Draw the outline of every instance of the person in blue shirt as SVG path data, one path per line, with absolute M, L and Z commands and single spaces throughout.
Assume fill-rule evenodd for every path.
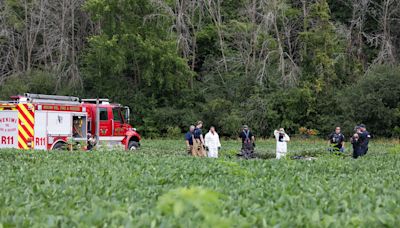
M 185 140 L 186 144 L 187 152 L 189 155 L 192 155 L 193 143 L 193 133 L 195 129 L 195 126 L 193 125 L 191 125 L 188 132 L 185 135 Z
M 206 157 L 205 147 L 204 144 L 204 140 L 202 132 L 203 123 L 202 121 L 198 121 L 194 130 L 193 135 L 193 147 L 192 154 L 193 156 Z

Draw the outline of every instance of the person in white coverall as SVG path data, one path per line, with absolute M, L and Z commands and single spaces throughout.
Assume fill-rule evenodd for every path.
M 209 132 L 205 135 L 205 145 L 207 149 L 207 153 L 208 157 L 214 158 L 218 158 L 218 151 L 221 146 L 219 136 L 217 132 L 215 131 L 215 127 L 210 127 L 210 128 Z
M 291 141 L 290 140 L 289 136 L 286 134 L 283 128 L 278 129 L 280 130 L 275 130 L 274 133 L 274 135 L 276 139 L 277 144 L 276 147 L 276 158 L 279 159 L 286 156 L 287 150 L 287 142 Z

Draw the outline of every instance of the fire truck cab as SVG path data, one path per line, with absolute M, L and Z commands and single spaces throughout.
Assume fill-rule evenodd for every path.
M 88 150 L 95 148 L 105 148 L 122 147 L 127 150 L 135 150 L 139 148 L 141 137 L 136 130 L 129 123 L 129 117 L 130 111 L 129 107 L 118 104 L 110 103 L 108 99 L 80 99 L 76 97 L 35 94 L 27 94 L 20 96 L 14 96 L 12 101 L 5 101 L 0 102 L 0 148 L 38 149 L 39 150 L 53 150 L 78 146 Z

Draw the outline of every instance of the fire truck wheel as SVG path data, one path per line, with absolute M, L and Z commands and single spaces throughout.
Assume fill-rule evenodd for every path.
M 66 143 L 60 142 L 57 143 L 53 146 L 52 150 L 65 150 L 66 148 Z
M 130 141 L 128 145 L 128 150 L 136 150 L 140 147 L 139 146 L 138 142 L 134 141 Z

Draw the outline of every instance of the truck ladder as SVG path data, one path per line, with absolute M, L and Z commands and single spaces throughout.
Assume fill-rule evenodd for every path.
M 79 99 L 78 97 L 68 96 L 51 95 L 37 94 L 25 93 L 24 96 L 28 101 L 32 103 L 45 104 L 71 104 L 75 105 L 80 104 Z

